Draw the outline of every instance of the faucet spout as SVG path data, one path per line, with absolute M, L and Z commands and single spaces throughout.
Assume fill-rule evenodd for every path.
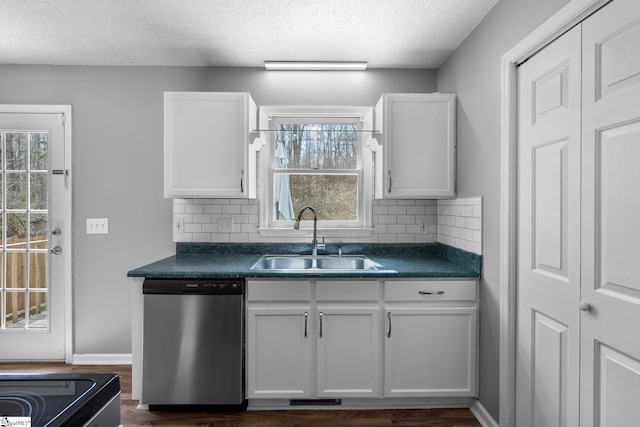
M 295 220 L 293 227 L 295 230 L 299 230 L 301 220 L 303 215 L 306 210 L 310 210 L 313 215 L 313 230 L 312 251 L 312 256 L 317 256 L 317 251 L 318 247 L 324 248 L 324 244 L 319 244 L 317 238 L 317 216 L 316 212 L 314 208 L 310 206 L 304 206 L 298 213 Z

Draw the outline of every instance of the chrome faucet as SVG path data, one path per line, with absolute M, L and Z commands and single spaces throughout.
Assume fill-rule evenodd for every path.
M 310 210 L 313 215 L 313 229 L 312 252 L 312 256 L 317 256 L 317 248 L 324 249 L 326 244 L 322 243 L 318 243 L 317 236 L 317 215 L 315 210 L 310 206 L 304 206 L 298 213 L 295 220 L 293 227 L 295 230 L 299 230 L 300 224 L 301 219 L 303 214 L 306 210 Z

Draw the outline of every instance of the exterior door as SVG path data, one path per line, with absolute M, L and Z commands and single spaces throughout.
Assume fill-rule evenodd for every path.
M 0 326 L 0 360 L 66 360 L 70 336 L 68 332 L 68 294 L 70 290 L 70 184 L 66 165 L 70 135 L 66 134 L 70 113 L 70 107 L 0 106 L 0 129 L 1 159 L 0 163 L 1 197 L 0 217 L 2 234 L 1 241 L 0 280 L 1 311 Z
M 615 0 L 598 13 L 583 22 L 583 164 L 582 237 L 583 241 L 582 290 L 581 406 L 581 426 L 627 427 L 640 425 L 638 406 L 640 391 L 640 3 L 636 0 Z
M 516 426 L 521 427 L 543 427 L 578 426 L 579 402 L 578 396 L 580 312 L 577 306 L 580 292 L 580 131 L 581 33 L 578 25 L 518 68 L 518 261 L 516 369 Z

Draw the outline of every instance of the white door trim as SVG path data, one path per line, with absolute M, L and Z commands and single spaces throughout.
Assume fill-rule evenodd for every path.
M 63 240 L 62 247 L 67 248 L 72 248 L 72 178 L 71 174 L 72 156 L 72 151 L 71 147 L 72 139 L 72 109 L 70 105 L 26 105 L 16 104 L 14 105 L 4 104 L 0 106 L 0 110 L 4 113 L 39 114 L 47 113 L 52 114 L 64 114 L 65 119 L 64 126 L 64 147 L 65 169 L 69 171 L 68 183 L 69 188 L 64 201 L 64 213 L 65 223 L 62 228 L 66 231 L 61 236 Z M 73 355 L 73 300 L 72 296 L 73 286 L 72 261 L 72 255 L 65 257 L 64 266 L 65 283 L 64 288 L 65 318 L 65 363 L 71 364 Z
M 516 121 L 517 89 L 516 68 L 518 64 L 537 52 L 611 0 L 572 0 L 501 57 L 501 178 L 500 211 L 500 371 L 499 419 L 501 427 L 515 427 L 515 370 L 516 358 L 515 345 L 516 323 L 517 247 L 516 219 L 517 215 L 516 204 Z

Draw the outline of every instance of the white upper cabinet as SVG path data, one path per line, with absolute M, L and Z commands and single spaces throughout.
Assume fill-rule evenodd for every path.
M 376 151 L 375 180 L 376 178 L 375 198 L 450 198 L 455 197 L 456 140 L 455 135 L 455 95 L 437 93 L 427 94 L 419 93 L 408 94 L 383 94 L 375 108 L 375 130 L 380 132 L 378 144 L 370 144 L 372 150 Z
M 256 151 L 262 144 L 251 145 L 250 132 L 257 129 L 257 107 L 249 93 L 195 92 L 164 92 L 164 187 L 165 197 L 176 198 L 256 198 Z

